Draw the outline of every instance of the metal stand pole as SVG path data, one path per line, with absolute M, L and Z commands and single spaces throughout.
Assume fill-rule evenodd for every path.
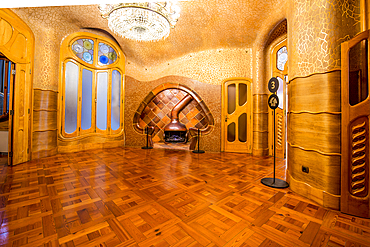
M 194 150 L 191 152 L 196 153 L 205 153 L 205 151 L 203 150 L 198 149 L 201 148 L 200 147 L 200 130 L 198 127 L 198 148 L 197 150 Z
M 285 181 L 280 179 L 276 179 L 275 177 L 276 173 L 276 145 L 275 124 L 275 109 L 272 111 L 274 112 L 273 116 L 274 120 L 274 126 L 273 124 L 274 132 L 273 130 L 274 136 L 274 169 L 273 178 L 265 178 L 261 179 L 261 183 L 267 186 L 275 188 L 285 188 L 289 187 L 289 184 Z
M 142 149 L 153 149 L 153 147 L 149 146 L 149 128 L 147 127 L 145 128 L 146 134 L 146 146 L 142 147 Z

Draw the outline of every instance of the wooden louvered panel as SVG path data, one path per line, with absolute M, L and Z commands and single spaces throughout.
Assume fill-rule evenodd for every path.
M 350 172 L 350 178 L 351 182 L 350 185 L 350 189 L 351 195 L 364 198 L 368 195 L 369 181 L 369 147 L 368 132 L 369 126 L 367 117 L 361 117 L 352 122 L 350 129 L 351 129 L 351 142 L 350 149 L 351 147 L 350 158 L 350 163 L 351 167 Z

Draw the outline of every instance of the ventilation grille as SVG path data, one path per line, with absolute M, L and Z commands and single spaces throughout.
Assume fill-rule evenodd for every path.
M 351 158 L 350 166 L 351 164 L 350 175 L 351 182 L 350 185 L 350 190 L 352 195 L 358 197 L 366 197 L 368 193 L 368 130 L 368 119 L 363 117 L 358 119 L 352 124 L 351 131 Z

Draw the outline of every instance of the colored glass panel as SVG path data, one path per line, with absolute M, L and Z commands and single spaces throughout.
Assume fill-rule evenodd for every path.
M 67 62 L 65 68 L 66 66 L 65 79 L 65 94 L 64 92 L 65 98 L 65 132 L 70 134 L 76 131 L 77 127 L 77 109 L 78 89 L 79 67 L 75 64 L 71 62 Z
M 97 106 L 96 119 L 97 127 L 102 130 L 106 130 L 107 126 L 107 100 L 108 102 L 107 96 L 108 90 L 107 92 L 108 86 L 108 73 L 106 72 L 101 72 L 97 74 Z
M 82 93 L 81 114 L 81 127 L 84 131 L 91 128 L 92 108 L 92 83 L 93 75 L 92 71 L 84 69 L 83 68 L 82 77 Z
M 235 111 L 236 107 L 236 85 L 234 84 L 232 84 L 227 87 L 228 93 L 228 114 L 232 114 Z
M 242 83 L 240 83 L 239 86 L 239 106 L 240 106 L 244 105 L 247 101 L 248 86 L 246 84 Z
M 284 67 L 287 61 L 288 57 L 287 47 L 285 46 L 284 46 L 280 48 L 277 53 L 277 65 L 276 65 L 279 70 L 283 71 L 284 69 Z
M 230 124 L 227 127 L 227 138 L 228 142 L 234 142 L 235 140 L 236 125 L 234 122 Z
M 5 79 L 5 62 L 4 60 L 0 60 L 0 115 L 3 115 L 4 102 L 4 98 L 6 98 L 6 95 L 4 95 L 5 89 L 5 84 L 6 86 Z
M 248 114 L 244 113 L 240 115 L 238 119 L 238 138 L 240 142 L 246 142 L 247 140 L 247 115 Z
M 9 111 L 10 94 L 10 89 L 11 73 L 11 64 L 12 64 L 9 60 L 8 65 L 8 74 L 7 78 L 8 76 L 7 87 L 7 106 L 6 113 L 10 112 Z
M 117 59 L 117 54 L 115 50 L 112 47 L 105 43 L 99 43 L 98 58 L 98 64 L 101 65 L 108 65 L 114 63 Z
M 119 129 L 120 125 L 120 105 L 121 97 L 120 99 L 121 85 L 121 73 L 116 70 L 114 70 L 112 74 L 112 82 L 111 87 L 112 85 L 112 91 L 111 96 L 112 94 L 111 105 L 111 130 L 115 130 Z
M 72 50 L 76 56 L 85 62 L 91 64 L 93 64 L 94 52 L 94 41 L 90 39 L 77 39 L 72 45 Z

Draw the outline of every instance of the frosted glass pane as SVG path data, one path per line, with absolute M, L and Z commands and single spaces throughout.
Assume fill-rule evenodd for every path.
M 283 109 L 284 99 L 284 90 L 283 92 L 284 86 L 284 82 L 282 78 L 278 77 L 277 78 L 279 82 L 279 87 L 277 93 L 277 95 L 279 99 L 279 106 L 277 106 L 281 109 Z
M 81 116 L 81 128 L 84 130 L 91 129 L 92 107 L 92 71 L 84 69 L 83 68 L 82 77 L 82 95 Z
M 234 84 L 232 84 L 227 87 L 228 89 L 228 114 L 232 114 L 235 111 L 236 107 L 236 85 Z
M 77 128 L 77 108 L 78 90 L 78 86 L 79 70 L 78 65 L 71 62 L 67 62 L 66 66 L 65 79 L 65 133 L 73 133 Z
M 97 127 L 102 130 L 106 130 L 107 126 L 107 89 L 108 83 L 107 85 L 108 79 L 108 73 L 106 72 L 101 72 L 97 74 L 97 108 L 96 119 Z
M 114 70 L 112 74 L 112 91 L 111 110 L 111 130 L 115 130 L 119 129 L 120 125 L 120 103 L 121 81 L 121 75 L 118 71 Z

